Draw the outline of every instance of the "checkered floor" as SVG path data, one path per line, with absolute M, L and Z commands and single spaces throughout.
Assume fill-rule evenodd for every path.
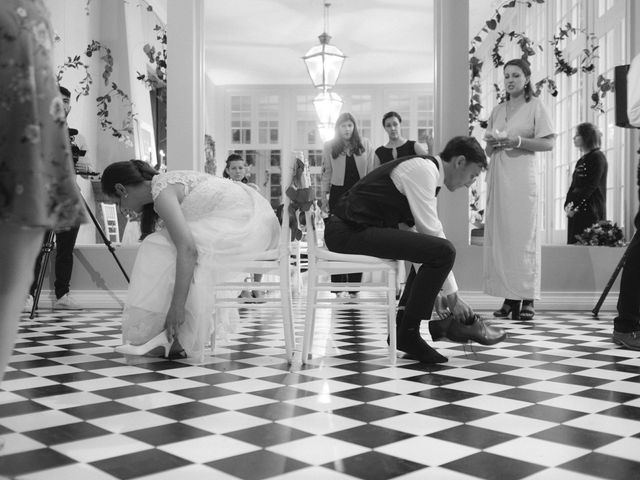
M 21 480 L 52 479 L 277 479 L 281 480 L 412 479 L 625 479 L 640 478 L 640 352 L 617 348 L 610 340 L 612 314 L 595 319 L 587 312 L 542 312 L 531 322 L 500 321 L 510 331 L 507 341 L 493 347 L 465 346 L 440 341 L 434 345 L 451 360 L 434 369 L 401 358 L 396 367 L 388 366 L 384 340 L 387 333 L 378 314 L 347 311 L 335 315 L 332 323 L 328 311 L 319 312 L 314 362 L 305 367 L 285 363 L 280 324 L 249 309 L 237 333 L 202 364 L 146 358 L 133 362 L 112 351 L 119 342 L 119 311 L 89 310 L 77 313 L 46 313 L 31 321 L 24 315 L 10 368 L 0 389 L 0 433 L 6 445 L 0 452 L 0 475 Z

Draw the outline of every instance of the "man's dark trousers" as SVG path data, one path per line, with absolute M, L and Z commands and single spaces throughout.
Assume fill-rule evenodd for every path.
M 73 266 L 73 252 L 80 227 L 75 227 L 68 230 L 59 232 L 55 234 L 55 248 L 56 252 L 54 270 L 55 277 L 54 284 L 56 299 L 60 298 L 68 293 L 70 289 L 70 282 Z M 37 285 L 37 277 L 42 261 L 42 251 L 38 256 L 35 266 L 34 281 L 30 290 L 31 295 L 34 295 Z
M 628 333 L 640 330 L 640 234 L 635 234 L 632 241 L 627 248 L 626 255 L 627 255 L 622 272 L 620 284 L 620 290 L 617 305 L 618 316 L 614 320 L 614 330 L 624 333 Z M 635 219 L 635 225 L 637 229 L 640 225 L 640 210 Z
M 386 259 L 405 260 L 421 265 L 412 281 L 408 282 L 404 289 L 407 296 L 403 322 L 410 319 L 418 325 L 421 320 L 430 318 L 436 298 L 454 264 L 456 252 L 451 242 L 446 239 L 420 233 L 392 228 L 359 226 L 350 224 L 333 215 L 327 222 L 324 234 L 325 242 L 329 250 L 340 253 L 368 255 Z

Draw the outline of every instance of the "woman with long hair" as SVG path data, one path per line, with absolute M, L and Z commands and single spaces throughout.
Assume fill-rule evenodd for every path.
M 606 218 L 606 199 L 607 173 L 608 167 L 606 158 L 600 149 L 601 141 L 601 134 L 597 127 L 590 123 L 582 123 L 577 126 L 573 139 L 574 144 L 580 151 L 582 155 L 576 164 L 572 178 L 572 182 L 567 193 L 564 206 L 568 218 L 567 235 L 567 244 L 577 244 L 576 236 L 582 233 L 585 229 Z
M 530 65 L 525 60 L 513 59 L 504 64 L 504 83 L 506 91 L 506 100 L 495 107 L 490 116 L 485 137 L 487 143 L 485 151 L 491 158 L 487 178 L 487 198 L 484 243 L 484 268 L 483 281 L 484 291 L 490 295 L 504 298 L 503 306 L 493 314 L 497 317 L 506 317 L 511 315 L 513 319 L 531 320 L 535 315 L 534 300 L 540 298 L 541 245 L 539 231 L 540 227 L 538 215 L 539 167 L 536 152 L 552 150 L 555 136 L 550 118 L 542 102 L 533 95 Z
M 335 127 L 335 135 L 333 139 L 325 143 L 323 151 L 322 164 L 322 205 L 325 212 L 331 213 L 344 193 L 348 190 L 361 178 L 378 166 L 370 141 L 365 138 L 360 138 L 355 119 L 351 113 L 345 112 L 338 117 Z M 363 277 L 361 273 L 332 275 L 332 282 L 337 283 L 359 283 Z M 346 292 L 334 292 L 340 296 L 346 295 Z M 355 296 L 356 292 L 350 292 L 351 297 Z
M 200 358 L 214 327 L 213 314 L 215 307 L 211 293 L 212 286 L 219 281 L 229 279 L 229 273 L 215 269 L 215 260 L 222 256 L 269 250 L 278 244 L 279 225 L 270 204 L 255 190 L 241 183 L 195 171 L 173 171 L 160 174 L 147 163 L 139 160 L 112 163 L 104 171 L 101 182 L 103 192 L 119 205 L 121 211 L 142 214 L 141 227 L 143 239 L 136 258 L 123 315 L 123 345 L 115 350 L 125 354 L 142 355 L 162 346 L 164 353 L 185 351 L 188 357 Z M 216 333 L 227 326 L 228 319 L 215 319 Z

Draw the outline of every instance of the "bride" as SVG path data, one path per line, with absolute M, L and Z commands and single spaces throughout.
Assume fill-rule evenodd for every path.
M 164 348 L 164 353 L 185 351 L 188 357 L 201 357 L 205 344 L 214 328 L 213 315 L 215 307 L 211 287 L 221 280 L 229 280 L 228 275 L 215 269 L 215 260 L 221 256 L 268 250 L 277 246 L 280 227 L 270 204 L 255 190 L 241 183 L 193 171 L 175 171 L 159 173 L 147 163 L 139 160 L 112 163 L 103 172 L 101 180 L 102 191 L 117 204 L 122 212 L 141 214 L 140 226 L 143 240 L 136 257 L 122 320 L 124 345 L 115 350 L 121 353 L 143 355 L 158 347 Z M 221 324 L 222 319 L 216 319 L 216 329 L 226 327 Z

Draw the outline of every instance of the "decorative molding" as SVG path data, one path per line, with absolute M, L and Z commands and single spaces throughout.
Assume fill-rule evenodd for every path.
M 127 290 L 106 291 L 102 290 L 74 290 L 70 293 L 74 301 L 83 308 L 102 309 L 122 309 L 124 306 L 124 301 L 127 294 Z M 55 295 L 53 290 L 46 290 L 42 289 L 39 301 L 39 309 L 51 309 L 55 301 Z
M 535 307 L 539 310 L 580 311 L 590 312 L 594 307 L 602 292 L 543 292 L 541 300 L 535 300 Z M 108 309 L 123 309 L 127 290 L 103 291 L 73 290 L 72 296 L 76 303 L 85 308 Z M 461 291 L 460 296 L 473 308 L 479 310 L 494 310 L 498 308 L 502 299 L 490 296 L 481 291 Z M 618 295 L 618 291 L 610 291 L 600 310 L 608 313 L 615 312 Z M 51 308 L 55 300 L 53 290 L 42 290 L 39 305 L 41 309 Z
M 542 291 L 541 299 L 535 301 L 535 309 L 540 310 L 583 311 L 590 312 L 595 306 L 602 292 L 546 292 Z M 480 310 L 494 310 L 498 309 L 503 299 L 490 296 L 483 292 L 479 291 L 460 291 L 460 297 L 473 308 Z M 618 291 L 610 291 L 600 310 L 603 312 L 615 312 L 618 295 Z

